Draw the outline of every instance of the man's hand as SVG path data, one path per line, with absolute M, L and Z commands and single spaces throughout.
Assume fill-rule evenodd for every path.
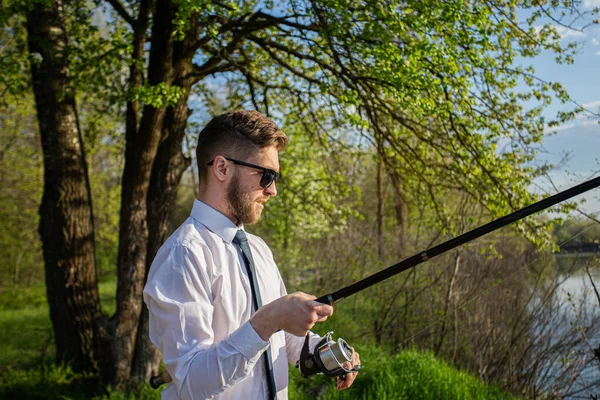
M 337 391 L 343 390 L 350 387 L 353 383 L 357 376 L 358 372 L 353 372 L 355 373 L 350 373 L 345 375 L 345 379 L 342 379 L 342 377 L 337 378 Z M 351 369 L 355 366 L 360 364 L 360 358 L 358 353 L 353 351 L 352 358 L 352 363 L 348 362 L 343 363 L 346 369 Z
M 333 307 L 319 302 L 314 301 L 317 297 L 301 292 L 295 292 L 274 301 L 262 307 L 251 317 L 250 322 L 252 326 L 258 334 L 264 340 L 268 340 L 272 334 L 281 329 L 294 335 L 299 336 L 306 336 L 309 330 L 318 322 L 324 321 L 333 314 Z

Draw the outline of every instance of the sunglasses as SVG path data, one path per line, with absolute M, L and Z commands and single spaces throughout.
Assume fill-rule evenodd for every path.
M 259 185 L 264 189 L 266 189 L 270 187 L 272 183 L 276 181 L 281 178 L 281 174 L 271 169 L 260 166 L 237 160 L 225 157 L 225 159 L 234 163 L 235 164 L 256 169 L 264 171 L 263 172 Z M 213 160 L 206 164 L 210 166 L 215 162 Z

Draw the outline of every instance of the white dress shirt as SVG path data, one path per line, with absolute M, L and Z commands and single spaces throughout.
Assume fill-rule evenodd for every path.
M 162 399 L 267 399 L 268 393 L 264 362 L 257 362 L 270 344 L 278 400 L 287 400 L 288 362 L 295 364 L 299 357 L 304 338 L 280 331 L 271 336 L 268 342 L 261 339 L 248 321 L 253 311 L 250 284 L 240 249 L 231 242 L 239 228 L 222 214 L 201 201 L 195 200 L 191 215 L 172 235 L 159 250 L 152 264 L 144 291 L 144 299 L 150 312 L 149 338 L 162 353 L 165 366 L 173 380 L 162 393 Z M 287 294 L 286 290 L 270 250 L 264 241 L 255 235 L 247 234 L 255 265 L 263 306 Z M 311 339 L 311 349 L 319 338 L 315 335 Z

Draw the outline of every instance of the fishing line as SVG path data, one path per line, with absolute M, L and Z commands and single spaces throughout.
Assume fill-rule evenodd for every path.
M 386 354 L 390 354 L 395 350 L 403 346 L 407 343 L 439 323 L 449 319 L 454 313 L 462 309 L 468 305 L 488 294 L 491 290 L 496 288 L 508 281 L 524 270 L 543 259 L 549 258 L 555 255 L 553 252 L 539 257 L 523 266 L 510 274 L 506 277 L 491 283 L 490 286 L 480 292 L 449 311 L 444 315 L 438 318 L 386 352 Z M 592 222 L 586 227 L 582 229 L 577 233 L 566 240 L 559 244 L 559 246 L 563 246 L 597 225 L 597 222 Z M 361 363 L 361 370 L 365 367 L 363 363 Z M 597 213 L 596 211 L 592 215 Z

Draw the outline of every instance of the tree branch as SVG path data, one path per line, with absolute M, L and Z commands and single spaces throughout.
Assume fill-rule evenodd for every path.
M 119 0 L 104 0 L 107 1 L 120 16 L 133 28 L 135 28 L 136 20 L 129 14 L 125 8 L 120 2 Z
M 587 274 L 594 291 L 595 294 L 598 301 L 598 305 L 600 306 L 600 293 L 595 283 L 590 271 L 589 265 L 586 265 L 586 272 Z

